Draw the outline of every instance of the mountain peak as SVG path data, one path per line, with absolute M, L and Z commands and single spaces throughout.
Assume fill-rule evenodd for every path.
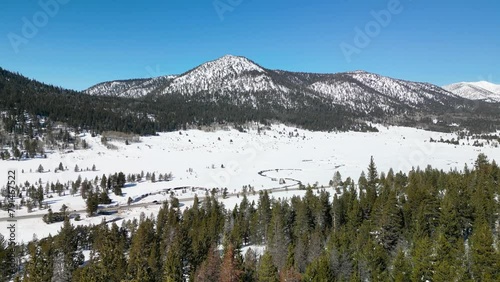
M 248 90 L 256 91 L 263 88 L 271 87 L 275 87 L 272 83 L 270 78 L 264 77 L 267 71 L 252 61 L 244 57 L 231 55 L 226 55 L 215 60 L 207 62 L 187 72 L 174 80 L 162 93 L 180 92 L 181 93 L 207 91 L 211 93 L 218 90 L 225 91 L 237 91 L 244 85 L 250 86 Z M 257 77 L 250 75 L 250 73 L 256 73 L 260 75 Z
M 500 102 L 500 86 L 487 81 L 480 81 L 476 82 L 461 82 L 444 86 L 443 88 L 459 96 L 467 99 L 476 100 L 480 100 L 488 102 Z
M 348 73 L 359 74 L 366 74 L 370 73 L 364 70 L 355 70 Z
M 255 71 L 264 72 L 264 70 L 258 65 L 252 61 L 247 58 L 242 56 L 238 56 L 227 54 L 217 59 L 203 64 L 196 68 L 197 69 L 201 67 L 216 68 L 214 69 L 221 68 L 230 68 L 236 72 L 239 73 L 247 71 Z
M 200 65 L 176 77 L 156 83 L 148 83 L 148 89 L 144 87 L 146 83 L 130 87 L 135 92 L 144 89 L 141 94 L 189 96 L 214 102 L 229 101 L 235 105 L 247 105 L 255 108 L 266 107 L 272 104 L 287 108 L 294 108 L 301 107 L 305 103 L 321 103 L 325 102 L 336 107 L 344 107 L 348 110 L 365 114 L 378 113 L 389 113 L 394 114 L 410 110 L 420 111 L 424 108 L 430 110 L 436 108 L 441 108 L 445 105 L 458 103 L 458 97 L 434 85 L 423 83 L 400 80 L 361 70 L 343 73 L 329 74 L 304 73 L 272 70 L 264 68 L 245 57 L 228 54 Z M 150 90 L 149 85 L 154 89 Z
M 477 81 L 479 82 L 474 82 L 468 83 L 475 86 L 480 87 L 487 90 L 500 95 L 500 85 L 498 85 L 488 81 Z
M 248 60 L 247 58 L 243 56 L 239 56 L 230 54 L 227 54 L 223 56 L 218 59 L 215 60 L 224 59 L 243 59 Z

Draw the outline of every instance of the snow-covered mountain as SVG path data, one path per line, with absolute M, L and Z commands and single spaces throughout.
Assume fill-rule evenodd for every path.
M 174 75 L 169 75 L 146 79 L 136 79 L 124 80 L 112 81 L 100 83 L 85 90 L 84 93 L 92 95 L 105 95 L 117 97 L 123 97 L 136 98 L 141 97 L 153 92 L 157 89 L 163 85 L 167 84 L 171 81 L 177 76 Z
M 378 108 L 386 112 L 394 112 L 395 107 L 403 105 L 415 109 L 423 105 L 428 105 L 433 102 L 438 105 L 442 105 L 447 101 L 455 98 L 454 95 L 434 85 L 426 83 L 419 83 L 395 79 L 363 71 L 357 71 L 331 75 L 327 79 L 322 79 L 309 85 L 308 88 L 333 99 L 335 103 L 346 105 L 353 109 L 360 109 L 369 112 Z
M 173 93 L 192 94 L 203 92 L 212 93 L 218 92 L 222 93 L 229 92 L 249 92 L 272 91 L 279 91 L 288 92 L 287 88 L 274 82 L 271 77 L 267 74 L 267 71 L 253 62 L 243 57 L 239 57 L 230 55 L 227 55 L 217 60 L 208 62 L 197 67 L 180 76 L 171 83 L 162 93 L 165 94 Z
M 487 102 L 500 102 L 500 85 L 494 84 L 490 82 L 484 81 L 477 82 L 462 82 L 443 86 L 443 88 L 459 96 L 467 99 L 476 100 L 481 100 Z
M 362 71 L 331 74 L 323 74 L 292 72 L 267 69 L 244 57 L 227 55 L 218 59 L 203 64 L 178 76 L 165 76 L 157 78 L 106 82 L 89 88 L 84 92 L 94 95 L 106 95 L 132 97 L 139 97 L 149 95 L 181 95 L 185 97 L 201 97 L 208 101 L 218 101 L 222 99 L 236 105 L 246 105 L 256 108 L 269 105 L 279 105 L 286 108 L 292 108 L 305 104 L 312 99 L 326 104 L 342 106 L 348 109 L 365 114 L 382 113 L 404 113 L 410 110 L 434 109 L 445 107 L 454 107 L 463 100 L 455 95 L 435 85 L 396 79 Z

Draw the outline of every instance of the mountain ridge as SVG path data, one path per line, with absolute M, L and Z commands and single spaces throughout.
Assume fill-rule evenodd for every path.
M 478 100 L 487 102 L 494 103 L 500 102 L 500 86 L 486 81 L 480 81 L 476 82 L 462 82 L 446 85 L 442 87 L 458 96 L 469 99 L 474 100 Z
M 268 69 L 243 56 L 226 55 L 217 59 L 206 62 L 187 71 L 182 74 L 156 84 L 151 88 L 143 88 L 137 91 L 142 86 L 128 83 L 129 89 L 125 90 L 121 84 L 113 86 L 113 82 L 102 83 L 91 87 L 83 92 L 95 95 L 111 95 L 137 98 L 150 95 L 210 96 L 212 101 L 225 97 L 232 100 L 234 104 L 248 104 L 256 109 L 265 99 L 267 103 L 279 103 L 291 107 L 298 102 L 289 97 L 297 94 L 316 99 L 323 99 L 327 103 L 337 104 L 353 110 L 361 110 L 365 114 L 380 112 L 393 114 L 401 111 L 401 108 L 439 107 L 446 103 L 456 103 L 459 97 L 452 93 L 429 83 L 414 82 L 380 75 L 361 70 L 339 73 L 322 73 L 292 72 L 284 70 L 274 70 Z
M 329 74 L 269 70 L 243 57 L 226 56 L 193 68 L 180 75 L 113 81 L 99 84 L 87 93 L 66 90 L 60 87 L 52 86 L 0 69 L 0 108 L 18 119 L 24 113 L 45 117 L 79 128 L 98 132 L 109 130 L 144 134 L 220 124 L 233 124 L 237 126 L 251 122 L 266 124 L 279 122 L 312 130 L 365 131 L 377 130 L 371 124 L 401 125 L 440 131 L 455 131 L 461 128 L 477 132 L 491 132 L 499 129 L 500 119 L 499 105 L 465 99 L 430 83 L 423 83 L 391 78 L 363 71 Z

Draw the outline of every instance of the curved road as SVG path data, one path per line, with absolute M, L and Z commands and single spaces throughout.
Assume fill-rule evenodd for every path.
M 291 178 L 283 178 L 284 180 L 289 181 L 295 182 L 296 183 L 260 190 L 258 191 L 263 191 L 265 190 L 275 192 L 295 190 L 299 190 L 300 185 L 301 181 Z M 132 209 L 150 206 L 156 204 L 149 202 L 145 203 L 139 203 L 128 205 L 122 205 L 114 207 L 104 208 L 99 209 L 104 212 L 118 212 L 122 209 Z M 31 214 L 16 216 L 14 218 L 4 217 L 0 217 L 0 223 L 8 220 L 18 220 L 27 219 L 42 218 L 46 213 L 42 214 L 39 213 L 35 214 Z M 266 175 L 267 172 L 276 171 L 274 172 L 285 171 L 301 171 L 301 169 L 269 169 L 258 172 L 260 176 L 272 179 L 275 179 L 275 177 L 271 177 Z M 193 201 L 195 197 L 191 197 L 187 198 L 178 199 L 180 203 L 187 203 Z M 228 193 L 227 198 L 235 197 L 241 193 Z M 76 210 L 68 213 L 86 213 L 86 210 Z M 184 188 L 192 188 L 190 187 L 181 187 Z M 162 193 L 158 192 L 154 194 Z M 220 198 L 221 196 L 217 197 Z

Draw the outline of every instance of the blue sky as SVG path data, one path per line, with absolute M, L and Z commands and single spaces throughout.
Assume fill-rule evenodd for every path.
M 102 81 L 182 73 L 204 62 L 228 54 L 246 56 L 266 68 L 313 72 L 332 73 L 360 69 L 402 79 L 429 82 L 440 85 L 463 81 L 487 80 L 500 84 L 500 1 L 494 0 L 369 0 L 329 0 L 315 1 L 293 0 L 280 1 L 264 0 L 147 0 L 140 1 L 96 0 L 2 0 L 0 12 L 0 67 L 18 72 L 41 81 L 77 90 L 81 90 Z M 42 3 L 48 3 L 48 10 Z

